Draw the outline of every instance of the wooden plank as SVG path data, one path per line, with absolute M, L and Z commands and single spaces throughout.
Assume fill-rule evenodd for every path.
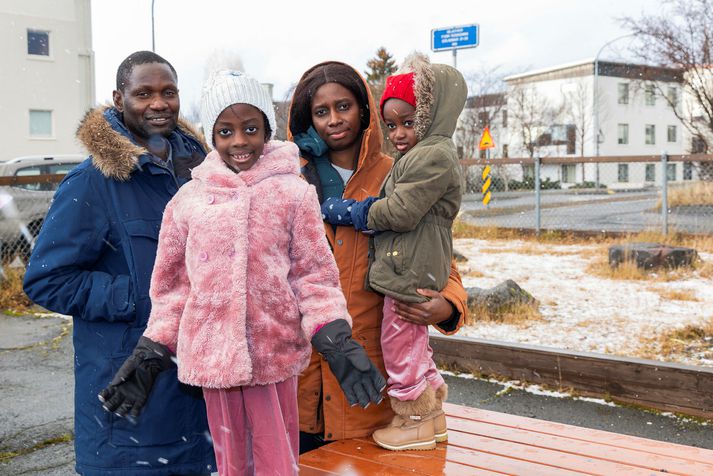
M 403 471 L 407 474 L 448 475 L 497 474 L 519 474 L 537 476 L 568 476 L 586 474 L 563 469 L 551 465 L 545 461 L 531 462 L 515 457 L 506 456 L 465 448 L 441 444 L 434 450 L 394 452 L 380 448 L 375 443 L 364 440 L 340 440 L 321 448 L 331 452 L 322 454 L 323 459 L 332 459 L 348 458 L 351 463 L 350 469 L 359 471 L 363 474 L 374 474 L 374 467 L 365 468 L 361 465 L 376 462 L 389 468 L 385 474 L 403 474 L 395 471 Z M 324 468 L 334 469 L 335 465 L 330 462 Z M 311 455 L 314 451 L 306 454 Z
M 502 426 L 490 423 L 457 418 L 452 418 L 449 424 L 456 431 L 450 432 L 453 436 L 449 444 L 466 445 L 482 451 L 486 451 L 505 456 L 525 458 L 530 461 L 545 461 L 549 464 L 558 467 L 588 474 L 618 474 L 647 475 L 654 471 L 658 471 L 681 475 L 713 474 L 713 465 L 690 461 L 623 448 L 613 445 L 600 444 L 556 435 L 550 435 L 517 428 Z
M 654 440 L 633 436 L 541 420 L 486 410 L 445 403 L 444 408 L 448 417 L 453 417 L 454 421 L 458 419 L 467 419 L 505 427 L 515 428 L 542 435 L 554 435 L 580 441 L 605 445 L 648 453 L 687 461 L 713 465 L 713 450 Z M 450 428 L 451 418 L 447 419 Z
M 706 418 L 713 419 L 713 369 L 639 359 L 563 350 L 515 343 L 506 343 L 463 337 L 431 335 L 435 363 L 446 368 L 481 375 L 503 377 L 556 388 L 571 388 L 582 394 L 610 398 L 616 401 Z

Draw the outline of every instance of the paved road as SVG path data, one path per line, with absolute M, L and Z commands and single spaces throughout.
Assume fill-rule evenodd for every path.
M 644 230 L 662 230 L 663 219 L 660 211 L 655 210 L 659 200 L 657 191 L 641 191 L 609 193 L 576 193 L 561 191 L 543 191 L 541 198 L 541 228 L 555 230 L 601 231 L 612 232 L 638 232 Z M 485 207 L 481 202 L 481 197 L 476 195 L 465 195 L 461 209 L 467 221 L 478 226 L 493 226 L 509 228 L 536 228 L 535 197 L 534 192 L 502 192 L 494 194 L 493 200 Z M 703 207 L 696 210 L 690 209 L 673 209 L 668 213 L 668 229 L 692 233 L 713 234 L 713 207 Z
M 0 475 L 61 476 L 74 474 L 72 399 L 73 388 L 71 370 L 72 360 L 71 327 L 69 322 L 57 317 L 12 317 L 0 315 L 0 430 Z M 687 422 L 630 408 L 613 407 L 565 398 L 557 398 L 537 395 L 519 390 L 504 392 L 501 384 L 447 375 L 446 380 L 450 387 L 450 402 L 530 417 L 555 421 L 713 449 L 713 425 L 706 426 L 691 421 Z

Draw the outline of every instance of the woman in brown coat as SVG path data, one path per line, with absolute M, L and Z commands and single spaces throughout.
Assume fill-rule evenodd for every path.
M 288 133 L 300 148 L 303 175 L 317 190 L 320 202 L 335 196 L 359 200 L 378 195 L 393 164 L 393 159 L 381 152 L 382 139 L 377 108 L 364 80 L 358 72 L 346 64 L 335 62 L 326 62 L 316 65 L 305 72 L 296 88 L 290 110 Z M 309 364 L 300 377 L 298 392 L 300 423 L 300 452 L 310 451 L 327 441 L 368 436 L 376 429 L 389 424 L 394 415 L 387 400 L 364 409 L 358 406 L 350 407 L 326 361 L 314 351 Z M 363 345 L 372 361 L 384 372 L 380 343 L 383 297 L 365 288 L 369 257 L 369 237 L 351 227 L 325 225 L 325 231 L 339 268 L 341 284 L 353 322 L 353 338 Z M 423 303 L 396 302 L 396 312 L 405 320 L 424 325 L 434 324 L 443 333 L 452 334 L 461 326 L 465 315 L 467 297 L 456 268 L 452 265 L 449 281 L 441 292 L 423 290 L 429 300 Z

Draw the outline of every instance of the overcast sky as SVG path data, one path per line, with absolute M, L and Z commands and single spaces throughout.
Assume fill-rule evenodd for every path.
M 501 65 L 505 71 L 519 72 L 592 58 L 605 43 L 627 33 L 616 19 L 621 17 L 660 12 L 661 0 L 415 0 L 407 1 L 361 0 L 303 1 L 243 0 L 155 0 L 155 32 L 156 52 L 171 62 L 178 71 L 182 105 L 185 112 L 196 105 L 207 60 L 217 49 L 240 57 L 245 70 L 262 82 L 274 83 L 274 99 L 281 99 L 306 69 L 319 62 L 331 59 L 343 61 L 364 72 L 366 62 L 383 45 L 400 61 L 412 50 L 429 53 L 432 61 L 452 64 L 452 52 L 431 53 L 430 48 L 431 28 L 478 23 L 482 34 L 478 48 L 458 50 L 458 69 L 465 73 L 482 68 Z M 111 97 L 117 65 L 132 51 L 151 48 L 151 0 L 93 0 L 92 12 L 97 101 L 104 102 Z M 625 38 L 602 51 L 602 58 L 616 59 L 628 42 Z

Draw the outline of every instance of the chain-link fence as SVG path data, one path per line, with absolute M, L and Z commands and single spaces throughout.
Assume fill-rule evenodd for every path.
M 466 174 L 466 192 L 462 206 L 462 218 L 470 224 L 485 227 L 532 229 L 538 232 L 545 230 L 562 230 L 584 232 L 628 232 L 656 231 L 665 234 L 672 232 L 709 235 L 713 234 L 713 155 L 662 156 L 553 158 L 473 160 L 462 161 Z M 483 200 L 488 191 L 492 194 L 486 205 Z
M 66 173 L 57 174 L 26 176 L 0 176 L 0 254 L 3 266 L 11 265 L 25 266 L 34 245 L 34 241 L 40 230 L 58 184 Z

